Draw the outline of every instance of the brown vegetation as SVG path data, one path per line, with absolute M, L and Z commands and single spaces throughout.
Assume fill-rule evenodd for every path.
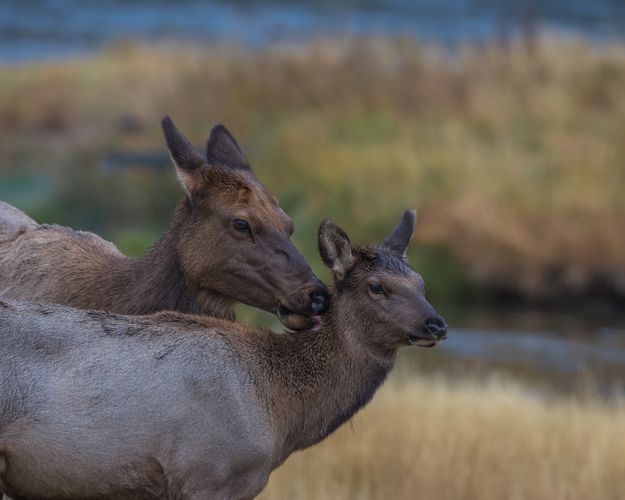
M 620 499 L 625 498 L 625 442 L 622 438 L 625 428 L 625 408 L 622 403 L 608 404 L 586 399 L 548 399 L 514 383 L 501 379 L 457 381 L 452 383 L 440 377 L 421 377 L 417 379 L 393 378 L 378 394 L 372 404 L 355 417 L 351 426 L 346 426 L 319 446 L 296 455 L 273 474 L 261 499 L 322 500 L 380 499 L 415 500 L 419 499 L 472 500 L 531 499 L 535 500 Z
M 539 299 L 600 293 L 625 296 L 625 200 L 621 193 L 625 180 L 625 57 L 621 46 L 594 47 L 581 42 L 543 39 L 529 53 L 522 44 L 462 49 L 451 55 L 401 39 L 393 41 L 365 40 L 338 41 L 252 51 L 230 47 L 148 49 L 129 44 L 90 59 L 0 68 L 0 128 L 3 138 L 0 171 L 13 172 L 16 166 L 52 172 L 62 177 L 69 167 L 94 170 L 98 158 L 114 149 L 128 151 L 162 151 L 157 126 L 160 115 L 170 112 L 199 144 L 209 122 L 223 121 L 231 127 L 254 158 L 259 175 L 294 214 L 305 256 L 315 259 L 313 229 L 322 217 L 330 215 L 342 223 L 360 221 L 357 238 L 376 239 L 385 223 L 407 206 L 421 207 L 420 241 L 449 251 L 444 262 L 414 251 L 413 262 L 438 271 L 434 280 L 454 291 L 467 281 Z M 69 192 L 60 188 L 54 207 L 71 205 Z M 120 188 L 119 197 L 134 196 L 132 203 L 154 204 Z M 84 203 L 99 199 L 93 187 Z M 98 213 L 117 210 L 102 202 Z M 70 210 L 64 213 L 71 223 L 77 216 Z

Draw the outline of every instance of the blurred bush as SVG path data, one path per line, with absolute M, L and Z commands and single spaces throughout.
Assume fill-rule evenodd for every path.
M 112 153 L 156 157 L 166 151 L 158 125 L 166 113 L 201 147 L 213 123 L 224 122 L 238 139 L 259 177 L 277 196 L 296 224 L 295 240 L 316 270 L 321 271 L 315 245 L 316 225 L 326 216 L 343 225 L 357 243 L 382 239 L 405 207 L 419 208 L 418 231 L 409 257 L 428 282 L 431 299 L 465 303 L 502 295 L 539 301 L 584 300 L 591 295 L 621 303 L 625 300 L 625 140 L 625 53 L 622 46 L 592 46 L 583 42 L 543 39 L 529 50 L 523 45 L 464 47 L 451 54 L 409 40 L 350 39 L 250 50 L 232 46 L 148 48 L 128 43 L 89 59 L 0 67 L 0 196 L 39 219 L 98 231 L 133 254 L 140 254 L 166 226 L 168 217 L 181 193 L 171 168 L 157 162 L 109 168 L 106 160 Z

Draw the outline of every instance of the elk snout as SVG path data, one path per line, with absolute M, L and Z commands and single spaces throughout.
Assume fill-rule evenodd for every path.
M 318 315 L 324 314 L 327 311 L 329 303 L 329 297 L 327 292 L 324 288 L 310 293 L 310 301 L 311 299 L 310 309 L 313 314 Z
M 326 312 L 329 306 L 329 297 L 326 287 L 320 282 L 316 281 L 315 283 L 303 289 L 300 293 L 291 297 L 291 305 L 288 306 L 280 305 L 277 312 L 278 317 L 284 325 L 293 330 L 298 330 L 311 329 L 315 331 L 319 330 L 321 325 L 321 320 L 320 316 Z
M 442 318 L 438 316 L 434 316 L 427 319 L 424 324 L 424 331 L 433 337 L 433 339 L 442 340 L 446 338 L 447 334 L 447 326 L 445 322 Z
M 301 314 L 313 316 L 318 316 L 323 314 L 327 311 L 329 304 L 329 296 L 326 287 L 319 280 L 315 279 L 304 286 L 299 293 L 295 293 L 292 298 L 294 309 Z
M 409 334 L 408 337 L 410 344 L 422 347 L 434 347 L 440 341 L 447 337 L 447 326 L 444 320 L 439 315 L 428 317 L 417 331 Z

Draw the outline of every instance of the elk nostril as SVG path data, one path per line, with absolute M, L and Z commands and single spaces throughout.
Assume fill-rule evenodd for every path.
M 284 250 L 279 248 L 274 248 L 274 252 L 278 255 L 285 258 L 288 262 L 290 259 L 288 253 Z
M 433 317 L 425 320 L 425 328 L 428 333 L 437 337 L 437 338 L 441 338 L 445 336 L 447 332 L 447 326 L 445 322 L 442 318 L 438 317 Z
M 322 314 L 327 311 L 328 305 L 328 297 L 327 293 L 323 292 L 314 292 L 310 294 L 311 302 L 310 310 L 315 314 Z

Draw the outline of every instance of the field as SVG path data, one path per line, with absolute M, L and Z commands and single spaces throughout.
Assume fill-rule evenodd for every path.
M 426 280 L 429 300 L 447 317 L 446 310 L 499 305 L 506 297 L 516 304 L 573 305 L 573 315 L 593 300 L 622 316 L 625 288 L 625 45 L 543 37 L 530 46 L 515 42 L 468 46 L 449 52 L 407 39 L 342 39 L 250 49 L 229 45 L 198 47 L 121 43 L 105 52 L 83 58 L 0 67 L 0 199 L 14 204 L 41 222 L 54 222 L 99 232 L 129 254 L 139 255 L 160 236 L 181 193 L 168 159 L 158 123 L 166 113 L 200 147 L 214 123 L 224 122 L 238 139 L 259 178 L 275 193 L 296 224 L 295 242 L 320 277 L 328 278 L 316 252 L 316 227 L 327 216 L 342 225 L 356 243 L 383 238 L 406 207 L 419 209 L 417 232 L 407 258 Z M 416 374 L 399 370 L 360 415 L 321 445 L 293 456 L 272 477 L 262 499 L 442 499 L 467 499 L 625 499 L 625 406 L 621 398 L 556 393 L 525 376 L 525 383 L 490 367 L 462 374 L 452 367 Z M 249 309 L 238 317 L 251 321 L 268 321 Z M 599 314 L 596 328 L 605 326 Z
M 318 500 L 420 499 L 465 500 L 542 499 L 546 500 L 625 499 L 625 406 L 623 402 L 601 403 L 591 398 L 563 398 L 541 394 L 510 380 L 495 378 L 452 382 L 441 376 L 407 377 L 400 375 L 393 378 L 383 387 L 369 407 L 322 444 L 295 455 L 273 474 L 261 499 Z
M 140 253 L 159 235 L 181 191 L 167 162 L 158 122 L 168 113 L 197 144 L 202 144 L 212 123 L 224 122 L 234 131 L 260 178 L 275 192 L 296 223 L 296 242 L 319 271 L 314 234 L 318 222 L 329 216 L 347 228 L 357 242 L 382 237 L 405 207 L 416 207 L 421 212 L 418 233 L 409 257 L 425 276 L 434 300 L 480 300 L 493 295 L 509 295 L 535 301 L 585 300 L 593 296 L 621 300 L 625 295 L 625 196 L 625 52 L 621 45 L 595 47 L 581 41 L 544 38 L 529 48 L 519 43 L 460 48 L 452 54 L 408 40 L 341 40 L 249 50 L 231 46 L 150 48 L 127 43 L 90 58 L 0 68 L 0 132 L 4 138 L 0 155 L 0 196 L 41 219 L 95 229 L 119 243 L 124 250 Z M 156 154 L 163 162 L 119 169 L 110 155 Z

